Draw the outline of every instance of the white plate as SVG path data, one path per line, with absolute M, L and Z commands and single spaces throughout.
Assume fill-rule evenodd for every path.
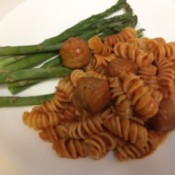
M 127 162 L 120 162 L 115 160 L 112 154 L 110 154 L 104 158 L 98 161 L 93 160 L 89 158 L 75 160 L 63 159 L 57 157 L 55 153 L 51 148 L 51 145 L 40 140 L 37 134 L 34 130 L 30 129 L 23 124 L 21 120 L 21 117 L 24 110 L 30 110 L 32 107 L 24 107 L 20 108 L 0 108 L 0 151 L 4 153 L 10 161 L 11 161 L 23 172 L 27 175 L 52 175 L 63 174 L 67 175 L 72 174 L 81 175 L 79 174 L 88 175 L 141 175 L 166 175 L 164 174 L 175 175 L 175 132 L 171 133 L 165 143 L 160 146 L 156 152 L 145 158 L 140 160 L 131 160 Z M 0 45 L 9 45 L 32 44 L 40 42 L 46 38 L 56 35 L 65 29 L 71 26 L 80 20 L 101 11 L 114 4 L 117 0 L 103 0 L 99 1 L 89 0 L 63 0 L 26 0 L 0 22 Z M 167 41 L 175 41 L 175 23 L 173 22 L 175 15 L 175 0 L 142 0 L 138 1 L 132 0 L 128 0 L 130 4 L 139 18 L 138 27 L 142 27 L 146 29 L 145 35 L 149 37 L 156 37 L 160 36 L 166 38 Z M 48 81 L 50 82 L 40 84 L 20 94 L 22 95 L 32 95 L 52 92 L 57 83 L 56 81 Z M 8 91 L 1 86 L 0 95 L 11 95 Z

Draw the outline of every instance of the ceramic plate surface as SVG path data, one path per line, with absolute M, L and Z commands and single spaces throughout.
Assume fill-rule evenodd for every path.
M 56 175 L 60 174 L 69 175 L 133 175 L 175 175 L 175 132 L 171 133 L 163 144 L 152 154 L 144 159 L 136 160 L 130 160 L 126 162 L 120 162 L 115 159 L 112 153 L 110 153 L 103 159 L 96 161 L 89 158 L 75 160 L 71 160 L 57 157 L 56 153 L 52 149 L 50 144 L 40 140 L 37 133 L 23 124 L 21 119 L 23 111 L 27 110 L 31 110 L 31 106 L 26 107 L 12 108 L 0 108 L 0 151 L 4 153 L 10 161 L 11 161 L 26 175 Z M 11 45 L 25 45 L 38 43 L 49 37 L 54 36 L 81 20 L 108 8 L 114 4 L 117 0 L 103 0 L 99 1 L 89 0 L 63 0 L 27 0 L 21 4 L 7 15 L 4 19 L 0 21 L 0 46 Z M 138 18 L 138 23 L 137 28 L 146 28 L 145 35 L 148 37 L 163 37 L 168 41 L 175 41 L 175 24 L 174 20 L 175 14 L 175 0 L 141 0 L 137 1 L 133 0 L 128 0 Z M 38 95 L 53 92 L 57 84 L 57 80 L 52 80 L 39 84 L 23 92 L 19 95 Z M 11 94 L 2 86 L 0 86 L 0 95 L 5 96 Z

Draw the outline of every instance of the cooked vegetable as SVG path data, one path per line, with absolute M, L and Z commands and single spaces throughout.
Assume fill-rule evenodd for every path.
M 11 97 L 11 96 L 0 97 L 0 107 L 14 107 L 23 106 L 38 105 L 45 101 L 46 101 L 52 98 L 54 94 L 48 94 L 44 95 L 32 96 L 27 96 L 23 97 L 15 96 Z
M 16 94 L 26 89 L 35 84 L 39 83 L 39 82 L 47 80 L 49 78 L 45 78 L 41 79 L 37 79 L 23 80 L 11 83 L 8 84 L 8 88 L 12 94 Z M 43 68 L 56 67 L 60 65 L 62 61 L 60 56 L 57 56 L 55 57 L 44 64 L 42 67 Z
M 13 73 L 9 72 L 5 73 L 2 73 L 0 77 L 0 84 L 9 83 L 10 83 L 23 80 L 37 79 L 48 78 L 63 77 L 69 75 L 72 71 L 72 70 L 60 65 L 60 66 L 55 67 L 43 68 L 23 69 L 25 70 L 14 71 Z
M 22 59 L 26 57 L 24 56 L 3 56 L 1 57 L 0 58 L 0 68 L 2 68 L 13 63 L 17 62 Z
M 33 55 L 25 56 L 26 57 L 12 64 L 8 65 L 5 67 L 0 69 L 0 73 L 8 72 L 13 71 L 29 68 L 31 68 L 37 65 L 38 65 L 43 62 L 56 55 L 56 53 L 44 53 L 40 54 L 37 54 Z

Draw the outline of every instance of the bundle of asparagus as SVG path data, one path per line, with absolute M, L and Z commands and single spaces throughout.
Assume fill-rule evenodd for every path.
M 63 66 L 61 62 L 61 58 L 59 54 L 59 50 L 63 42 L 71 37 L 79 36 L 85 40 L 88 40 L 91 36 L 97 35 L 102 38 L 108 35 L 120 32 L 124 28 L 128 26 L 135 27 L 137 23 L 137 17 L 128 3 L 124 0 L 118 0 L 118 2 L 108 9 L 100 13 L 83 20 L 63 32 L 57 36 L 47 39 L 40 43 L 35 45 L 21 46 L 10 46 L 0 47 L 0 84 L 6 84 L 11 93 L 14 95 L 31 86 L 41 81 L 47 80 L 48 78 L 62 77 L 66 76 L 70 74 L 72 70 Z M 15 96 L 5 97 L 0 97 L 0 107 L 9 106 L 16 106 L 35 105 L 40 103 L 51 98 L 53 94 L 43 95 L 32 97 L 19 97 Z M 121 10 L 123 10 L 123 13 L 119 15 L 112 15 Z M 140 35 L 142 31 L 141 29 Z M 44 64 L 42 63 L 47 62 Z

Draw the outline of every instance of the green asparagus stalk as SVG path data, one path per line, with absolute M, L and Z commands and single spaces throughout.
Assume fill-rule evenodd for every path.
M 35 54 L 27 56 L 26 56 L 22 59 L 21 60 L 14 63 L 6 66 L 6 67 L 0 69 L 0 73 L 8 72 L 12 71 L 16 71 L 17 70 L 31 68 L 38 65 L 47 60 L 50 58 L 54 57 L 57 54 L 55 53 L 43 53 L 45 54 L 41 53 L 43 54 Z
M 48 67 L 52 67 L 60 65 L 62 63 L 62 59 L 60 55 L 55 56 L 53 59 L 52 59 L 43 64 L 42 67 L 46 67 L 44 68 Z
M 0 47 L 0 55 L 4 55 L 15 54 L 13 55 L 20 54 L 26 54 L 35 53 L 46 52 L 50 52 L 58 50 L 60 47 L 61 42 L 73 36 L 78 36 L 87 31 L 92 29 L 95 30 L 97 28 L 93 29 L 93 25 L 94 26 L 103 20 L 104 20 L 104 18 L 125 7 L 127 3 L 126 2 L 125 0 L 119 0 L 116 4 L 107 10 L 103 12 L 96 15 L 94 15 L 84 20 L 83 20 L 74 26 L 68 29 L 59 35 L 46 40 L 40 44 L 36 45 L 22 46 L 14 46 Z M 98 29 L 97 33 L 98 33 L 102 32 L 102 28 L 101 30 Z M 131 12 L 130 15 L 132 16 Z
M 35 80 L 25 80 L 19 81 L 12 83 L 9 84 L 9 87 L 17 87 L 21 86 L 20 87 L 33 84 L 37 82 L 39 82 L 44 80 L 46 79 L 40 79 L 42 80 L 38 79 L 33 79 Z M 61 58 L 61 56 L 59 55 L 57 56 L 51 60 L 50 60 L 44 64 L 43 64 L 41 68 L 45 68 L 54 67 L 60 66 L 62 61 Z M 37 78 L 37 75 L 34 77 Z
M 20 56 L 22 55 L 18 56 L 3 56 L 0 60 L 0 68 L 2 68 L 13 63 L 17 62 L 25 57 L 26 56 Z
M 10 96 L 0 97 L 0 107 L 12 107 L 25 106 L 38 105 L 44 102 L 45 101 L 49 100 L 55 95 L 53 94 L 46 94 L 46 95 L 30 96 L 23 97 L 15 96 Z
M 37 68 L 27 69 L 16 71 L 15 70 L 12 74 L 11 72 L 3 73 L 0 76 L 0 84 L 10 83 L 23 80 L 36 79 L 50 78 L 63 77 L 69 75 L 72 71 L 72 69 L 69 69 L 65 67 L 60 65 L 60 66 L 55 67 L 43 68 Z
M 48 80 L 46 79 L 32 79 L 28 80 L 23 80 L 12 83 L 9 83 L 8 86 L 9 91 L 13 94 L 13 95 L 18 93 L 30 87 L 31 86 L 43 81 Z M 61 59 L 60 55 L 59 55 L 54 58 L 55 59 L 50 60 L 43 65 L 42 67 L 45 68 L 51 67 L 55 67 L 60 65 L 62 60 Z

